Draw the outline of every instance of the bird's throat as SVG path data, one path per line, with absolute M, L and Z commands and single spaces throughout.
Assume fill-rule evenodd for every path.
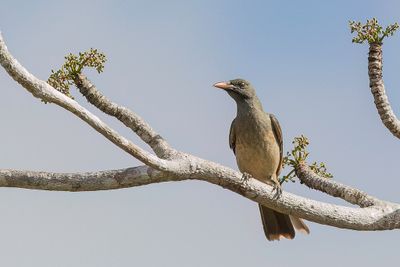
M 252 97 L 254 98 L 242 99 L 236 100 L 237 106 L 237 116 L 250 116 L 258 112 L 264 112 L 263 109 L 262 105 L 258 98 L 256 97 Z

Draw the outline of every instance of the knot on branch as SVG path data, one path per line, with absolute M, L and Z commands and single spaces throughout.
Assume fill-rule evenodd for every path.
M 353 43 L 357 43 L 361 44 L 366 41 L 370 44 L 382 44 L 385 37 L 388 37 L 393 35 L 399 27 L 398 23 L 391 24 L 384 29 L 378 22 L 377 18 L 372 18 L 371 20 L 367 20 L 365 24 L 360 23 L 362 22 L 349 21 L 349 25 L 350 27 L 351 33 L 358 33 L 352 40 Z
M 295 137 L 292 143 L 294 147 L 289 153 L 288 151 L 286 155 L 283 159 L 283 167 L 289 166 L 292 167 L 291 171 L 280 179 L 280 184 L 286 181 L 290 181 L 294 182 L 294 178 L 296 177 L 296 171 L 302 163 L 304 165 L 309 155 L 309 153 L 306 149 L 309 144 L 308 138 L 303 135 L 299 136 L 300 137 Z M 324 162 L 316 163 L 318 162 L 314 162 L 308 166 L 314 173 L 321 177 L 327 178 L 331 178 L 334 176 L 328 172 L 326 166 Z
M 82 73 L 83 68 L 88 67 L 95 68 L 98 73 L 103 72 L 104 68 L 104 63 L 106 62 L 106 58 L 105 54 L 101 53 L 96 49 L 91 48 L 85 52 L 79 52 L 78 56 L 71 53 L 65 56 L 65 62 L 59 70 L 55 71 L 51 69 L 51 74 L 47 82 L 53 87 L 57 90 L 71 98 L 73 98 L 70 92 L 70 86 L 74 84 L 77 76 Z

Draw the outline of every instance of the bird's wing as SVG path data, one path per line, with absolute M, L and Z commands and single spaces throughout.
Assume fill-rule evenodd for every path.
M 274 133 L 275 137 L 280 149 L 280 161 L 279 166 L 276 173 L 278 177 L 282 168 L 283 154 L 283 142 L 282 131 L 279 123 L 277 119 L 273 114 L 269 114 L 271 122 L 272 129 Z
M 234 119 L 231 124 L 230 128 L 229 137 L 229 145 L 232 150 L 233 150 L 233 151 L 235 155 L 235 151 L 236 135 L 235 128 L 234 123 L 235 125 L 235 119 Z

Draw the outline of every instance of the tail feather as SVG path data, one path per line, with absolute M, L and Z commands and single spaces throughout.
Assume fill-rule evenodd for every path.
M 293 225 L 296 230 L 304 234 L 310 234 L 310 231 L 308 227 L 303 221 L 302 219 L 289 215 L 290 218 Z
M 295 236 L 295 231 L 288 215 L 284 214 L 278 212 L 263 206 L 259 205 L 263 226 L 264 232 L 267 239 L 271 241 L 274 240 L 280 240 L 281 236 L 292 240 Z
M 293 239 L 295 236 L 295 229 L 303 233 L 309 234 L 310 233 L 309 229 L 301 219 L 299 218 L 284 214 L 263 206 L 259 205 L 264 232 L 267 239 L 271 241 L 275 240 L 279 240 L 283 237 L 289 239 Z

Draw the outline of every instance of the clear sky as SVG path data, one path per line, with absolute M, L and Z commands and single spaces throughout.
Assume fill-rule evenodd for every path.
M 274 113 L 282 124 L 286 150 L 290 148 L 293 137 L 304 133 L 311 140 L 311 159 L 325 161 L 336 180 L 359 188 L 383 199 L 400 202 L 399 193 L 400 181 L 398 172 L 400 143 L 381 124 L 369 92 L 367 72 L 367 45 L 352 45 L 347 21 L 376 17 L 384 24 L 400 21 L 400 1 L 102 1 L 35 1 L 1 0 L 0 5 L 0 29 L 10 50 L 22 64 L 40 78 L 47 79 L 51 69 L 61 66 L 65 54 L 95 47 L 105 52 L 109 58 L 102 76 L 88 70 L 88 75 L 107 96 L 139 113 L 176 148 L 236 168 L 234 157 L 228 146 L 228 128 L 235 115 L 234 102 L 223 92 L 211 87 L 214 82 L 241 77 L 253 82 L 266 111 Z M 178 183 L 159 184 L 114 191 L 80 193 L 48 192 L 6 188 L 0 189 L 0 265 L 5 266 L 242 266 L 374 266 L 398 262 L 399 231 L 373 232 L 356 232 L 309 223 L 311 236 L 298 235 L 294 241 L 268 242 L 264 237 L 256 204 L 231 192 L 207 183 L 191 181 Z M 6 168 L 71 172 L 122 168 L 140 164 L 106 140 L 77 118 L 54 105 L 46 105 L 35 99 L 0 70 L 0 120 L 3 128 L 0 134 L 0 168 Z M 400 113 L 399 73 L 400 65 L 400 38 L 398 34 L 384 44 L 384 76 L 387 90 L 395 113 Z M 286 185 L 286 189 L 297 194 L 335 203 L 345 204 L 296 183 Z M 138 142 L 131 133 L 114 120 L 97 113 L 120 132 Z M 76 99 L 86 106 L 86 102 L 73 90 Z

